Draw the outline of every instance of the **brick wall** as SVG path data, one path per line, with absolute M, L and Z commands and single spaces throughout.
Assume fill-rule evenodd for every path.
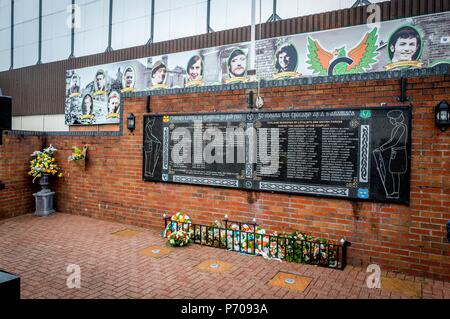
M 6 188 L 0 191 L 0 219 L 11 217 L 34 211 L 34 198 L 31 194 L 39 190 L 38 186 L 31 183 L 30 176 L 26 174 L 29 170 L 30 155 L 35 150 L 41 148 L 45 142 L 45 138 L 37 136 L 11 136 L 5 135 L 3 138 L 3 143 L 0 147 L 0 181 L 6 184 Z
M 449 99 L 450 75 L 408 79 L 408 92 L 413 106 L 411 193 L 411 206 L 318 198 L 296 195 L 263 193 L 198 186 L 142 182 L 142 160 L 143 118 L 146 102 L 146 98 L 131 98 L 124 101 L 124 121 L 130 111 L 136 115 L 137 129 L 131 133 L 125 128 L 122 137 L 47 136 L 45 141 L 59 147 L 58 159 L 67 173 L 62 179 L 54 182 L 53 187 L 56 192 L 56 207 L 58 211 L 117 221 L 140 226 L 162 228 L 162 213 L 187 212 L 195 222 L 211 222 L 228 214 L 230 219 L 248 221 L 255 217 L 260 225 L 269 230 L 298 230 L 336 240 L 344 237 L 351 242 L 348 262 L 355 265 L 379 264 L 384 269 L 396 270 L 409 274 L 450 280 L 450 244 L 445 241 L 445 225 L 450 218 L 450 135 L 439 131 L 434 125 L 434 107 L 440 100 Z M 262 90 L 266 109 L 280 109 L 339 108 L 386 105 L 398 105 L 399 80 L 373 81 L 272 88 Z M 246 91 L 238 91 L 151 97 L 151 109 L 155 113 L 243 111 L 246 106 Z M 31 148 L 37 137 L 4 136 L 6 145 L 0 148 L 0 161 L 10 172 L 0 177 L 8 186 L 11 179 L 27 174 L 24 165 L 14 165 L 6 157 L 14 156 L 22 162 L 27 162 L 29 151 L 23 151 L 24 147 Z M 19 177 L 23 185 L 7 193 L 21 199 L 28 204 L 13 206 L 11 214 L 31 212 L 29 201 L 31 194 L 29 178 Z M 74 145 L 80 146 L 89 145 L 87 165 L 85 171 L 66 160 Z M 0 194 L 2 199 L 5 195 L 4 189 Z

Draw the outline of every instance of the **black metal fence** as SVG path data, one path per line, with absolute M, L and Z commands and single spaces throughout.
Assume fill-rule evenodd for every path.
M 191 234 L 192 241 L 197 244 L 220 248 L 247 254 L 264 256 L 266 258 L 282 259 L 291 262 L 303 263 L 342 270 L 346 267 L 346 246 L 347 242 L 343 240 L 338 244 L 322 238 L 317 238 L 301 233 L 295 233 L 288 235 L 264 234 L 256 223 L 247 223 L 224 220 L 222 225 L 206 225 L 190 223 L 173 222 L 169 216 L 164 219 L 166 237 L 174 231 L 183 230 Z

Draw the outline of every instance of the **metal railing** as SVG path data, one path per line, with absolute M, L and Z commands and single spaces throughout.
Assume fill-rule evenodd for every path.
M 342 239 L 339 244 L 323 238 L 317 238 L 301 233 L 296 233 L 288 235 L 265 234 L 260 232 L 256 223 L 246 223 L 227 220 L 223 220 L 223 225 L 208 225 L 172 221 L 170 217 L 164 217 L 164 223 L 166 236 L 175 231 L 179 230 L 183 230 L 191 234 L 192 242 L 198 244 L 213 247 L 225 249 L 251 255 L 260 255 L 266 258 L 284 260 L 291 262 L 303 263 L 342 270 L 346 267 L 346 250 L 347 242 Z

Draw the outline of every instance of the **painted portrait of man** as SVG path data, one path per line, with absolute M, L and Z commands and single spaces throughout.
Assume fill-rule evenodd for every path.
M 136 82 L 135 76 L 136 76 L 134 68 L 131 66 L 127 66 L 124 70 L 122 81 L 122 88 L 121 92 L 130 92 L 134 91 L 135 82 Z
M 93 112 L 94 104 L 94 100 L 91 94 L 87 94 L 83 97 L 82 104 L 82 114 L 80 118 L 82 120 L 88 120 L 93 118 L 94 117 Z
M 104 70 L 100 69 L 96 72 L 96 73 L 94 81 L 95 92 L 98 94 L 101 93 L 105 94 L 107 90 L 106 85 L 106 75 Z
M 246 55 L 242 50 L 238 49 L 235 49 L 230 55 L 228 62 L 228 67 L 229 73 L 231 77 L 240 77 L 245 76 L 246 71 L 247 67 L 247 59 Z
M 165 83 L 167 75 L 167 67 L 162 61 L 158 60 L 153 66 L 151 74 L 152 78 L 152 88 L 155 89 L 164 88 L 166 87 Z
M 245 52 L 241 49 L 234 49 L 230 54 L 227 61 L 227 69 L 229 78 L 224 82 L 228 83 L 241 82 L 245 82 L 249 79 L 246 78 L 247 66 L 247 56 Z
M 301 76 L 296 70 L 297 70 L 298 57 L 298 53 L 294 45 L 290 43 L 285 43 L 278 48 L 275 54 L 275 64 L 274 64 L 276 71 L 274 75 L 274 79 L 289 78 L 293 78 Z
M 200 86 L 204 84 L 203 80 L 202 82 L 204 69 L 203 59 L 199 55 L 195 55 L 189 59 L 186 70 L 187 76 L 187 82 L 186 86 L 189 87 L 196 86 Z
M 422 39 L 418 31 L 413 26 L 403 26 L 395 31 L 390 38 L 388 44 L 388 52 L 391 63 L 385 69 L 392 69 L 410 67 L 421 67 L 422 63 L 418 61 L 420 59 L 422 52 Z
M 120 95 L 117 91 L 113 91 L 109 94 L 108 101 L 108 113 L 106 117 L 109 118 L 117 118 L 119 117 L 120 105 Z
M 297 51 L 295 47 L 291 44 L 287 44 L 289 45 L 285 45 L 278 49 L 276 53 L 276 58 L 275 67 L 278 73 L 283 72 L 291 72 L 296 70 L 298 57 Z
M 80 96 L 80 78 L 78 74 L 73 74 L 71 78 L 70 87 L 70 97 L 76 96 Z

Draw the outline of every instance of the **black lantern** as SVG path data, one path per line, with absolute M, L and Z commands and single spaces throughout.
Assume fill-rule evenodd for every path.
M 436 106 L 435 111 L 435 123 L 438 128 L 442 131 L 445 131 L 450 125 L 450 116 L 449 112 L 450 112 L 448 103 L 446 101 L 442 101 Z
M 130 131 L 134 131 L 135 127 L 135 117 L 133 113 L 130 113 L 127 118 L 127 127 Z

